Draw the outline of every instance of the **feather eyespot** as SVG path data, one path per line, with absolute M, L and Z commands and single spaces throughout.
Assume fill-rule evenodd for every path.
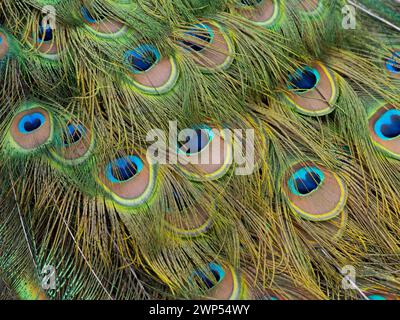
M 377 147 L 389 155 L 395 158 L 400 159 L 400 111 L 392 105 L 388 104 L 380 107 L 371 114 L 369 118 L 369 129 L 372 141 Z
M 100 37 L 107 38 L 113 38 L 118 37 L 124 34 L 128 30 L 127 26 L 120 22 L 112 19 L 107 18 L 104 14 L 98 10 L 92 14 L 90 10 L 85 7 L 81 7 L 81 14 L 85 23 L 85 27 L 90 31 L 94 33 Z
M 148 201 L 155 191 L 156 177 L 156 169 L 146 160 L 138 155 L 129 155 L 112 160 L 102 168 L 98 175 L 99 182 L 115 202 L 124 206 L 131 207 L 136 207 L 141 205 Z
M 305 93 L 317 87 L 320 80 L 320 75 L 317 69 L 306 66 L 307 67 L 297 69 L 295 73 L 289 76 L 289 88 L 299 94 Z
M 347 212 L 344 209 L 338 216 L 327 221 L 317 221 L 319 222 L 301 220 L 296 222 L 296 229 L 300 236 L 306 243 L 311 245 L 318 246 L 321 240 L 324 241 L 335 241 L 341 237 L 346 227 L 348 218 Z
M 55 31 L 50 23 L 44 19 L 38 22 L 37 26 L 33 28 L 32 38 L 30 40 L 31 44 L 35 47 L 41 56 L 48 59 L 54 60 L 58 58 L 58 49 L 57 44 L 55 38 Z
M 165 218 L 168 226 L 174 233 L 184 237 L 196 237 L 208 231 L 212 224 L 212 219 L 209 213 L 213 206 L 213 204 L 203 192 L 193 192 L 186 194 L 178 191 L 176 187 L 172 184 L 173 194 L 173 203 L 168 205 L 168 209 Z M 197 198 L 201 198 L 201 201 L 198 201 Z
M 225 136 L 224 132 L 207 126 L 199 126 L 193 129 L 182 130 L 178 137 L 178 162 L 183 173 L 193 180 L 215 180 L 224 176 L 228 171 L 232 163 L 232 144 L 228 137 Z
M 45 42 L 52 41 L 53 39 L 53 30 L 50 24 L 47 24 L 39 23 L 39 27 L 38 31 L 37 40 L 39 42 Z
M 191 54 L 194 62 L 200 66 L 205 72 L 213 72 L 227 69 L 232 64 L 234 51 L 232 42 L 230 38 L 217 23 L 209 21 L 207 22 L 204 21 L 196 24 L 188 28 L 188 30 L 183 33 L 182 38 L 178 40 L 178 44 L 187 52 Z
M 99 17 L 98 15 L 97 19 L 92 16 L 92 15 L 86 7 L 82 7 L 81 9 L 81 13 L 85 21 L 89 23 L 95 23 L 104 19 L 105 17 L 106 16 Z
M 317 190 L 319 186 L 323 183 L 324 175 L 322 171 L 316 167 L 303 167 L 296 171 L 289 179 L 288 186 L 291 192 L 299 196 L 305 196 Z
M 185 40 L 182 40 L 181 43 L 186 49 L 194 51 L 199 52 L 203 51 L 206 47 L 213 43 L 214 37 L 214 33 L 211 27 L 206 24 L 200 23 L 194 26 L 191 30 L 184 33 L 185 37 Z
M 375 127 L 375 131 L 382 140 L 389 140 L 394 139 L 399 137 L 400 133 L 400 111 L 398 110 L 390 110 L 386 112 L 385 112 L 380 119 L 376 122 Z
M 216 263 L 209 263 L 204 269 L 200 269 L 195 271 L 192 276 L 191 281 L 196 282 L 201 291 L 205 293 L 206 297 L 210 299 L 227 300 L 235 300 L 239 298 L 241 291 L 241 287 L 238 275 L 232 267 L 228 266 L 223 266 Z
M 383 288 L 378 287 L 374 287 L 366 290 L 363 290 L 368 300 L 378 300 L 382 301 L 389 300 L 387 301 L 396 300 L 400 300 L 400 297 L 397 295 L 390 292 L 388 292 Z
M 106 175 L 107 179 L 113 183 L 123 183 L 128 181 L 132 179 L 140 173 L 143 169 L 143 163 L 141 159 L 137 156 L 129 156 L 127 157 L 119 158 L 108 164 L 106 170 Z
M 239 0 L 237 6 L 236 11 L 247 19 L 253 22 L 254 24 L 266 27 L 271 27 L 275 26 L 278 22 L 281 16 L 282 6 L 279 2 L 279 0 Z
M 385 61 L 385 67 L 390 76 L 394 78 L 399 78 L 400 80 L 400 51 L 396 51 L 394 52 L 393 52 L 391 57 L 387 58 Z
M 32 108 L 21 112 L 16 115 L 11 124 L 10 131 L 11 136 L 14 142 L 19 146 L 19 150 L 25 151 L 25 152 L 34 150 L 48 143 L 52 137 L 52 123 L 50 115 L 44 108 L 32 105 Z
M 203 127 L 193 129 L 185 138 L 184 142 L 178 141 L 179 151 L 188 155 L 193 155 L 198 153 L 205 149 L 212 141 L 214 138 L 214 134 L 211 128 L 205 126 L 201 126 Z
M 162 94 L 172 90 L 177 82 L 179 75 L 175 60 L 173 57 L 162 57 L 161 54 L 157 48 L 148 44 L 139 46 L 132 50 L 126 51 L 124 57 L 125 64 L 127 65 L 129 77 L 133 86 L 142 91 L 149 94 Z
M 301 67 L 296 70 L 294 74 L 289 75 L 288 84 L 289 91 L 286 95 L 288 100 L 296 109 L 300 113 L 313 116 L 320 116 L 328 114 L 334 110 L 336 101 L 338 96 L 338 91 L 334 75 L 323 65 L 319 62 L 315 62 L 310 66 Z
M 6 57 L 9 51 L 9 47 L 7 37 L 4 33 L 0 32 L 0 63 L 2 59 Z
M 225 271 L 223 269 L 220 265 L 214 263 L 210 263 L 208 266 L 209 272 L 205 272 L 201 270 L 199 270 L 195 271 L 194 280 L 201 286 L 205 286 L 206 289 L 209 290 L 213 288 L 224 279 L 225 275 Z M 209 275 L 206 274 L 209 273 Z
M 374 294 L 369 295 L 367 296 L 369 300 L 387 300 L 386 297 L 382 296 L 384 295 Z
M 94 145 L 94 140 L 91 131 L 82 124 L 70 121 L 63 129 L 61 135 L 61 143 L 56 146 L 51 152 L 54 157 L 57 160 L 67 165 L 76 165 L 81 163 L 87 159 L 90 155 Z
M 69 123 L 67 126 L 66 131 L 63 138 L 64 146 L 69 146 L 77 143 L 82 140 L 85 134 L 86 134 L 86 130 L 81 124 L 77 124 Z
M 131 72 L 135 74 L 139 74 L 148 71 L 159 63 L 161 59 L 161 55 L 157 48 L 153 46 L 149 45 L 142 45 L 133 50 L 127 51 L 125 54 L 125 60 L 128 65 Z
M 305 219 L 313 221 L 325 221 L 330 220 L 338 216 L 344 209 L 347 198 L 347 189 L 343 181 L 339 176 L 323 167 L 312 163 L 298 163 L 290 168 L 284 175 L 283 191 L 287 198 L 289 206 L 298 214 Z
M 31 134 L 35 131 L 37 130 L 45 124 L 46 120 L 44 116 L 41 112 L 33 112 L 27 114 L 22 117 L 18 124 L 18 128 L 20 133 L 25 134 Z

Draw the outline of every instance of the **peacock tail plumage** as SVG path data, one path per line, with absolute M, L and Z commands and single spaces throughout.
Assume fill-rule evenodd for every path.
M 4 0 L 0 1 L 0 299 L 318 299 L 400 299 L 400 209 L 400 64 L 399 1 L 287 0 Z M 155 145 L 168 147 L 156 149 L 157 160 L 149 155 Z M 218 161 L 195 162 L 199 156 Z M 349 272 L 357 273 L 354 281 Z

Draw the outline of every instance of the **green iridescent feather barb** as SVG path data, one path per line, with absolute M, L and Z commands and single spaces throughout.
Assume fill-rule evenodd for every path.
M 270 300 L 347 299 L 400 300 L 400 174 L 400 32 L 399 1 L 376 1 L 309 0 L 1 0 L 0 9 L 0 299 L 266 299 Z M 353 282 L 349 270 L 357 273 Z

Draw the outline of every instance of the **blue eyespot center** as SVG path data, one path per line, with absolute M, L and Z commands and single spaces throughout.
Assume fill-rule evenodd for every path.
M 30 134 L 42 127 L 46 120 L 44 115 L 38 112 L 33 112 L 22 117 L 18 124 L 18 129 L 21 133 L 26 134 Z
M 183 45 L 193 51 L 200 52 L 205 49 L 206 45 L 213 43 L 214 33 L 210 26 L 205 24 L 201 23 L 196 25 L 189 31 L 184 33 L 186 37 L 187 35 L 187 39 L 180 41 Z M 194 40 L 190 40 L 191 37 Z
M 160 61 L 161 55 L 157 48 L 151 45 L 142 45 L 132 50 L 125 52 L 125 62 L 128 66 L 131 71 L 136 74 L 148 71 Z
M 373 295 L 369 295 L 368 298 L 370 300 L 387 300 L 386 297 L 383 296 L 378 294 L 371 294 Z
M 386 67 L 388 71 L 395 74 L 399 74 L 400 72 L 400 51 L 398 51 L 393 53 L 392 57 L 386 60 Z
M 293 173 L 288 182 L 289 190 L 294 194 L 300 196 L 304 196 L 308 195 L 318 189 L 318 188 L 322 183 L 324 179 L 324 175 L 322 171 L 316 167 L 311 166 L 307 166 L 300 169 Z
M 53 30 L 50 24 L 46 23 L 47 24 L 43 24 L 42 22 L 39 23 L 38 36 L 38 40 L 42 42 L 44 42 L 51 41 L 53 38 Z
M 120 183 L 129 181 L 142 171 L 144 165 L 141 159 L 137 156 L 128 156 L 126 157 L 122 157 L 115 160 L 109 163 L 106 168 L 106 177 L 113 183 Z
M 209 263 L 208 266 L 209 272 L 205 272 L 200 270 L 194 272 L 195 280 L 199 286 L 204 286 L 208 289 L 212 289 L 214 287 L 223 280 L 225 276 L 225 272 L 221 266 L 217 264 L 213 263 Z
M 400 133 L 400 110 L 391 109 L 385 112 L 376 122 L 374 128 L 375 132 L 380 139 L 385 140 L 391 140 L 399 137 Z
M 320 74 L 315 68 L 311 68 L 307 66 L 303 68 L 298 68 L 295 73 L 289 76 L 289 89 L 295 90 L 296 93 L 303 93 L 313 89 L 317 86 L 320 80 Z
M 195 128 L 190 130 L 186 136 L 184 141 L 178 141 L 179 150 L 184 153 L 188 155 L 192 155 L 200 152 L 205 149 L 208 144 L 213 140 L 214 134 L 211 128 L 205 126 Z
M 67 125 L 66 132 L 64 132 L 64 145 L 71 145 L 76 143 L 80 141 L 83 137 L 85 133 L 85 129 L 82 125 L 78 124 L 79 125 L 73 124 L 72 123 Z
M 81 13 L 84 19 L 89 23 L 95 23 L 104 19 L 105 19 L 105 15 L 104 14 L 100 14 L 96 12 L 96 17 L 93 17 L 93 16 L 90 12 L 86 7 L 82 7 L 81 9 Z

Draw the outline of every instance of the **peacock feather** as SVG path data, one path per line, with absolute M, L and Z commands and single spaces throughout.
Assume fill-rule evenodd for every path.
M 0 299 L 304 299 L 352 299 L 399 300 L 400 210 L 400 20 L 399 1 L 293 0 L 1 0 L 0 11 Z M 358 276 L 353 282 L 345 270 L 354 270 Z

